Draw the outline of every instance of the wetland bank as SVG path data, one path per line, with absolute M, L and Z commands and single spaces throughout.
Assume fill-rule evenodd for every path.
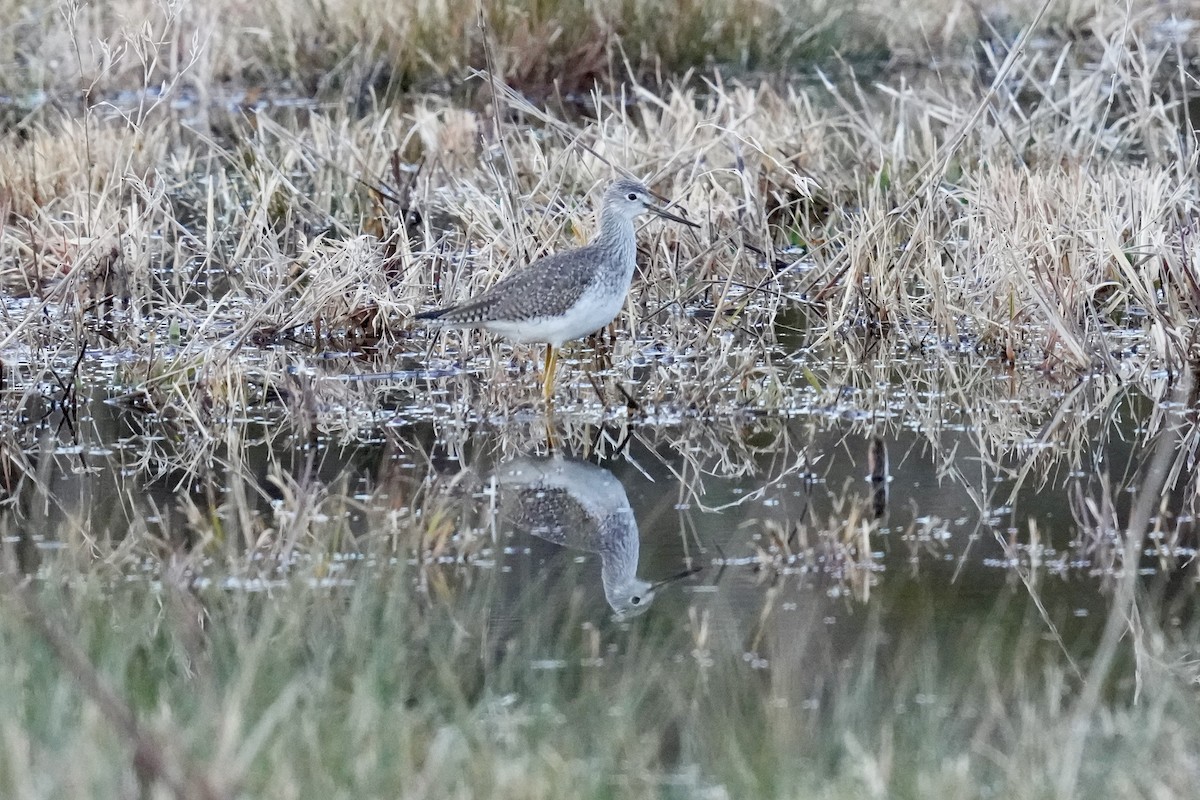
M 478 8 L 316 4 L 129 1 L 39 9 L 0 1 L 0 8 L 0 481 L 0 797 L 58 797 L 1193 797 L 1200 774 L 1196 604 L 1196 374 L 1200 271 L 1196 264 L 1195 9 L 1190 3 L 1010 2 L 982 10 L 954 0 L 900 0 L 885 12 L 863 3 L 509 3 Z M 540 401 L 537 348 L 411 325 L 415 313 L 475 295 L 520 264 L 587 240 L 600 191 L 622 169 L 679 203 L 699 230 L 650 224 L 638 230 L 638 276 L 612 329 L 565 348 L 551 415 Z

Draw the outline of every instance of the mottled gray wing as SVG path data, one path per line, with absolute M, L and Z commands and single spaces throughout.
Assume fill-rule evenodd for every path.
M 549 255 L 536 261 L 524 269 L 502 280 L 479 296 L 461 305 L 449 308 L 437 314 L 437 319 L 447 325 L 471 325 L 491 321 L 523 321 L 563 314 L 577 303 L 595 277 L 597 264 L 592 263 L 593 251 L 588 246 L 579 249 Z
M 594 537 L 600 523 L 570 490 L 564 488 L 540 483 L 529 486 L 507 487 L 501 493 L 501 515 L 504 520 L 521 531 L 533 535 L 557 545 L 592 551 L 597 549 Z

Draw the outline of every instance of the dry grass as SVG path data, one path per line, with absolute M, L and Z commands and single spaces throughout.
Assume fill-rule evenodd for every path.
M 353 0 L 248 3 L 243 0 L 123 0 L 101 6 L 72 2 L 44 7 L 8 0 L 0 4 L 0 91 L 26 105 L 70 100 L 84 91 L 97 100 L 113 92 L 164 85 L 219 102 L 230 85 L 236 93 L 321 92 L 352 98 L 445 86 L 472 68 L 491 66 L 523 90 L 538 94 L 588 92 L 593 82 L 632 72 L 635 77 L 719 65 L 735 69 L 780 69 L 836 53 L 851 60 L 874 59 L 890 54 L 919 59 L 960 55 L 980 33 L 1006 36 L 1029 20 L 1039 3 L 1023 0 L 981 14 L 965 0 L 906 0 L 885 8 L 859 0 L 712 0 L 660 3 L 641 0 L 557 0 L 553 2 L 449 3 L 407 0 L 386 4 Z M 1124 11 L 1103 3 L 1063 0 L 1051 14 L 1056 31 L 1077 36 L 1122 16 Z M 1165 18 L 1176 8 L 1140 1 L 1134 11 Z M 480 23 L 480 8 L 485 9 L 486 34 Z

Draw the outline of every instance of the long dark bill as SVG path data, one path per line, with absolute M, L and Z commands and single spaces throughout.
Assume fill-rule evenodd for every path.
M 682 571 L 667 578 L 652 583 L 651 590 L 655 590 L 665 585 L 691 576 L 702 571 L 702 567 L 697 566 Z
M 679 216 L 673 214 L 660 207 L 647 205 L 647 210 L 661 217 L 694 228 L 699 229 L 700 225 Z

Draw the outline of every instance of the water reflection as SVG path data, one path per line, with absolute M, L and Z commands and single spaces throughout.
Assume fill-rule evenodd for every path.
M 514 528 L 560 546 L 599 554 L 601 561 L 601 579 L 607 603 L 620 616 L 643 614 L 654 598 L 655 585 L 637 576 L 640 542 L 637 522 L 623 486 L 608 469 L 592 464 L 557 456 L 548 458 L 515 458 L 499 465 L 495 473 L 501 496 L 500 510 L 503 520 Z

